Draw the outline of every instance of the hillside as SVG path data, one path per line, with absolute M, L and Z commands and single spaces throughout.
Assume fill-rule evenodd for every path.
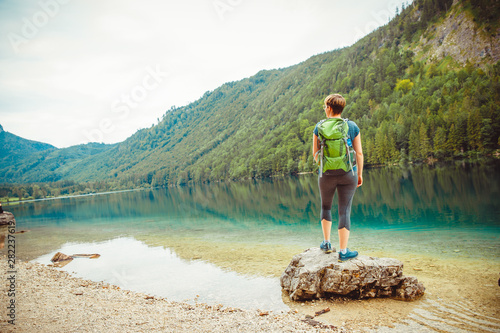
M 6 133 L 17 138 L 8 145 L 4 156 L 0 161 L 0 182 L 11 183 L 52 182 L 73 179 L 70 175 L 81 167 L 80 163 L 87 158 L 91 158 L 115 146 L 97 143 L 92 143 L 73 146 L 62 149 L 58 149 L 53 146 L 20 138 L 9 133 Z M 15 152 L 27 142 L 32 142 L 35 146 L 48 147 L 43 149 L 33 150 L 23 149 L 23 156 Z M 0 142 L 2 140 L 0 132 Z
M 5 157 L 10 156 L 11 158 L 15 156 L 27 156 L 36 152 L 42 151 L 50 149 L 55 149 L 57 148 L 49 144 L 44 143 L 25 139 L 11 133 L 4 131 L 3 126 L 0 125 L 0 156 Z
M 0 124 L 0 165 L 6 165 L 6 166 L 18 164 L 26 158 L 40 152 L 56 150 L 57 148 L 49 144 L 25 139 L 11 133 L 4 131 L 3 127 Z
M 13 164 L 0 163 L 0 182 L 41 182 L 67 180 L 82 182 L 105 181 L 111 189 L 186 183 L 192 181 L 215 181 L 312 171 L 316 169 L 310 152 L 312 131 L 316 122 L 323 118 L 322 102 L 325 96 L 337 91 L 346 97 L 348 104 L 343 115 L 357 122 L 361 129 L 366 164 L 391 163 L 408 160 L 449 159 L 491 154 L 499 147 L 500 131 L 500 83 L 498 8 L 495 0 L 485 1 L 416 0 L 388 24 L 378 29 L 350 47 L 314 56 L 300 64 L 282 69 L 262 71 L 249 78 L 225 84 L 188 105 L 167 111 L 158 125 L 139 131 L 125 141 L 115 145 L 89 145 L 37 152 Z

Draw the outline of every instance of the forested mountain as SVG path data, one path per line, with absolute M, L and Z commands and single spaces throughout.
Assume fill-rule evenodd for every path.
M 10 165 L 14 164 L 35 153 L 49 150 L 53 150 L 57 149 L 57 148 L 49 144 L 44 143 L 25 139 L 11 133 L 4 131 L 3 127 L 0 124 L 0 165 Z
M 348 101 L 343 116 L 355 121 L 361 129 L 366 164 L 383 164 L 404 161 L 426 161 L 492 155 L 500 146 L 500 53 L 499 6 L 496 0 L 465 1 L 437 0 L 416 0 L 388 23 L 349 47 L 317 55 L 297 65 L 282 69 L 262 71 L 249 78 L 225 84 L 185 107 L 169 109 L 157 125 L 139 131 L 125 141 L 115 145 L 90 145 L 38 152 L 16 163 L 0 163 L 0 182 L 52 182 L 62 180 L 91 182 L 90 191 L 98 180 L 100 188 L 129 188 L 143 185 L 152 186 L 298 173 L 316 170 L 311 153 L 312 132 L 316 123 L 324 117 L 323 100 L 329 93 L 341 93 Z

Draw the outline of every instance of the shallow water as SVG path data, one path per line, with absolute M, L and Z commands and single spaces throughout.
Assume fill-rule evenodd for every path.
M 133 289 L 177 300 L 193 300 L 199 294 L 199 301 L 212 304 L 219 303 L 232 307 L 281 309 L 286 306 L 282 303 L 278 276 L 284 269 L 294 253 L 319 244 L 322 240 L 319 222 L 320 201 L 316 175 L 172 188 L 165 188 L 32 202 L 4 207 L 16 216 L 17 230 L 30 229 L 27 233 L 16 235 L 17 258 L 47 262 L 56 251 L 66 253 L 100 253 L 102 257 L 96 260 L 77 259 L 64 268 L 86 278 L 120 284 L 117 274 Z M 443 258 L 471 260 L 488 256 L 498 263 L 500 244 L 500 164 L 486 165 L 456 165 L 444 167 L 417 166 L 403 169 L 398 167 L 365 170 L 364 184 L 356 193 L 351 214 L 352 231 L 349 247 L 367 254 L 378 253 L 393 257 L 436 256 Z M 253 297 L 245 297 L 240 291 L 249 289 Z M 207 282 L 196 279 L 208 272 Z M 175 275 L 168 267 L 175 267 Z
M 159 246 L 149 246 L 130 237 L 124 237 L 102 242 L 90 243 L 65 243 L 58 251 L 68 254 L 91 253 L 97 253 L 101 255 L 98 259 L 76 258 L 61 269 L 72 272 L 74 276 L 97 281 L 103 281 L 120 287 L 126 290 L 132 290 L 167 298 L 174 301 L 183 302 L 197 302 L 211 304 L 233 304 L 235 299 L 240 307 L 249 309 L 258 308 L 268 309 L 276 311 L 288 309 L 283 303 L 278 279 L 253 276 L 247 276 L 224 270 L 212 264 L 199 260 L 187 261 L 180 258 L 173 252 L 167 248 Z M 44 264 L 51 264 L 50 260 L 55 252 L 38 257 L 34 261 Z

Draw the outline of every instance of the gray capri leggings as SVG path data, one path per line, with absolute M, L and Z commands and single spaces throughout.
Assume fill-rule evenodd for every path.
M 350 230 L 350 216 L 352 200 L 356 190 L 358 178 L 357 173 L 347 172 L 340 170 L 336 170 L 334 171 L 327 171 L 322 177 L 318 177 L 318 181 L 320 192 L 322 205 L 321 212 L 321 220 L 332 221 L 331 210 L 334 196 L 336 189 L 338 192 L 338 208 L 339 218 L 338 229 L 347 228 L 345 229 Z

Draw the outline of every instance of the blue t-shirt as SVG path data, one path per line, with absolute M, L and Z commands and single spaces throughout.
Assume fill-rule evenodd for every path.
M 355 137 L 359 135 L 360 131 L 360 130 L 356 123 L 350 120 L 348 120 L 348 132 L 349 138 L 353 141 Z M 316 124 L 316 125 L 313 132 L 317 137 L 318 135 L 318 125 L 321 121 Z

